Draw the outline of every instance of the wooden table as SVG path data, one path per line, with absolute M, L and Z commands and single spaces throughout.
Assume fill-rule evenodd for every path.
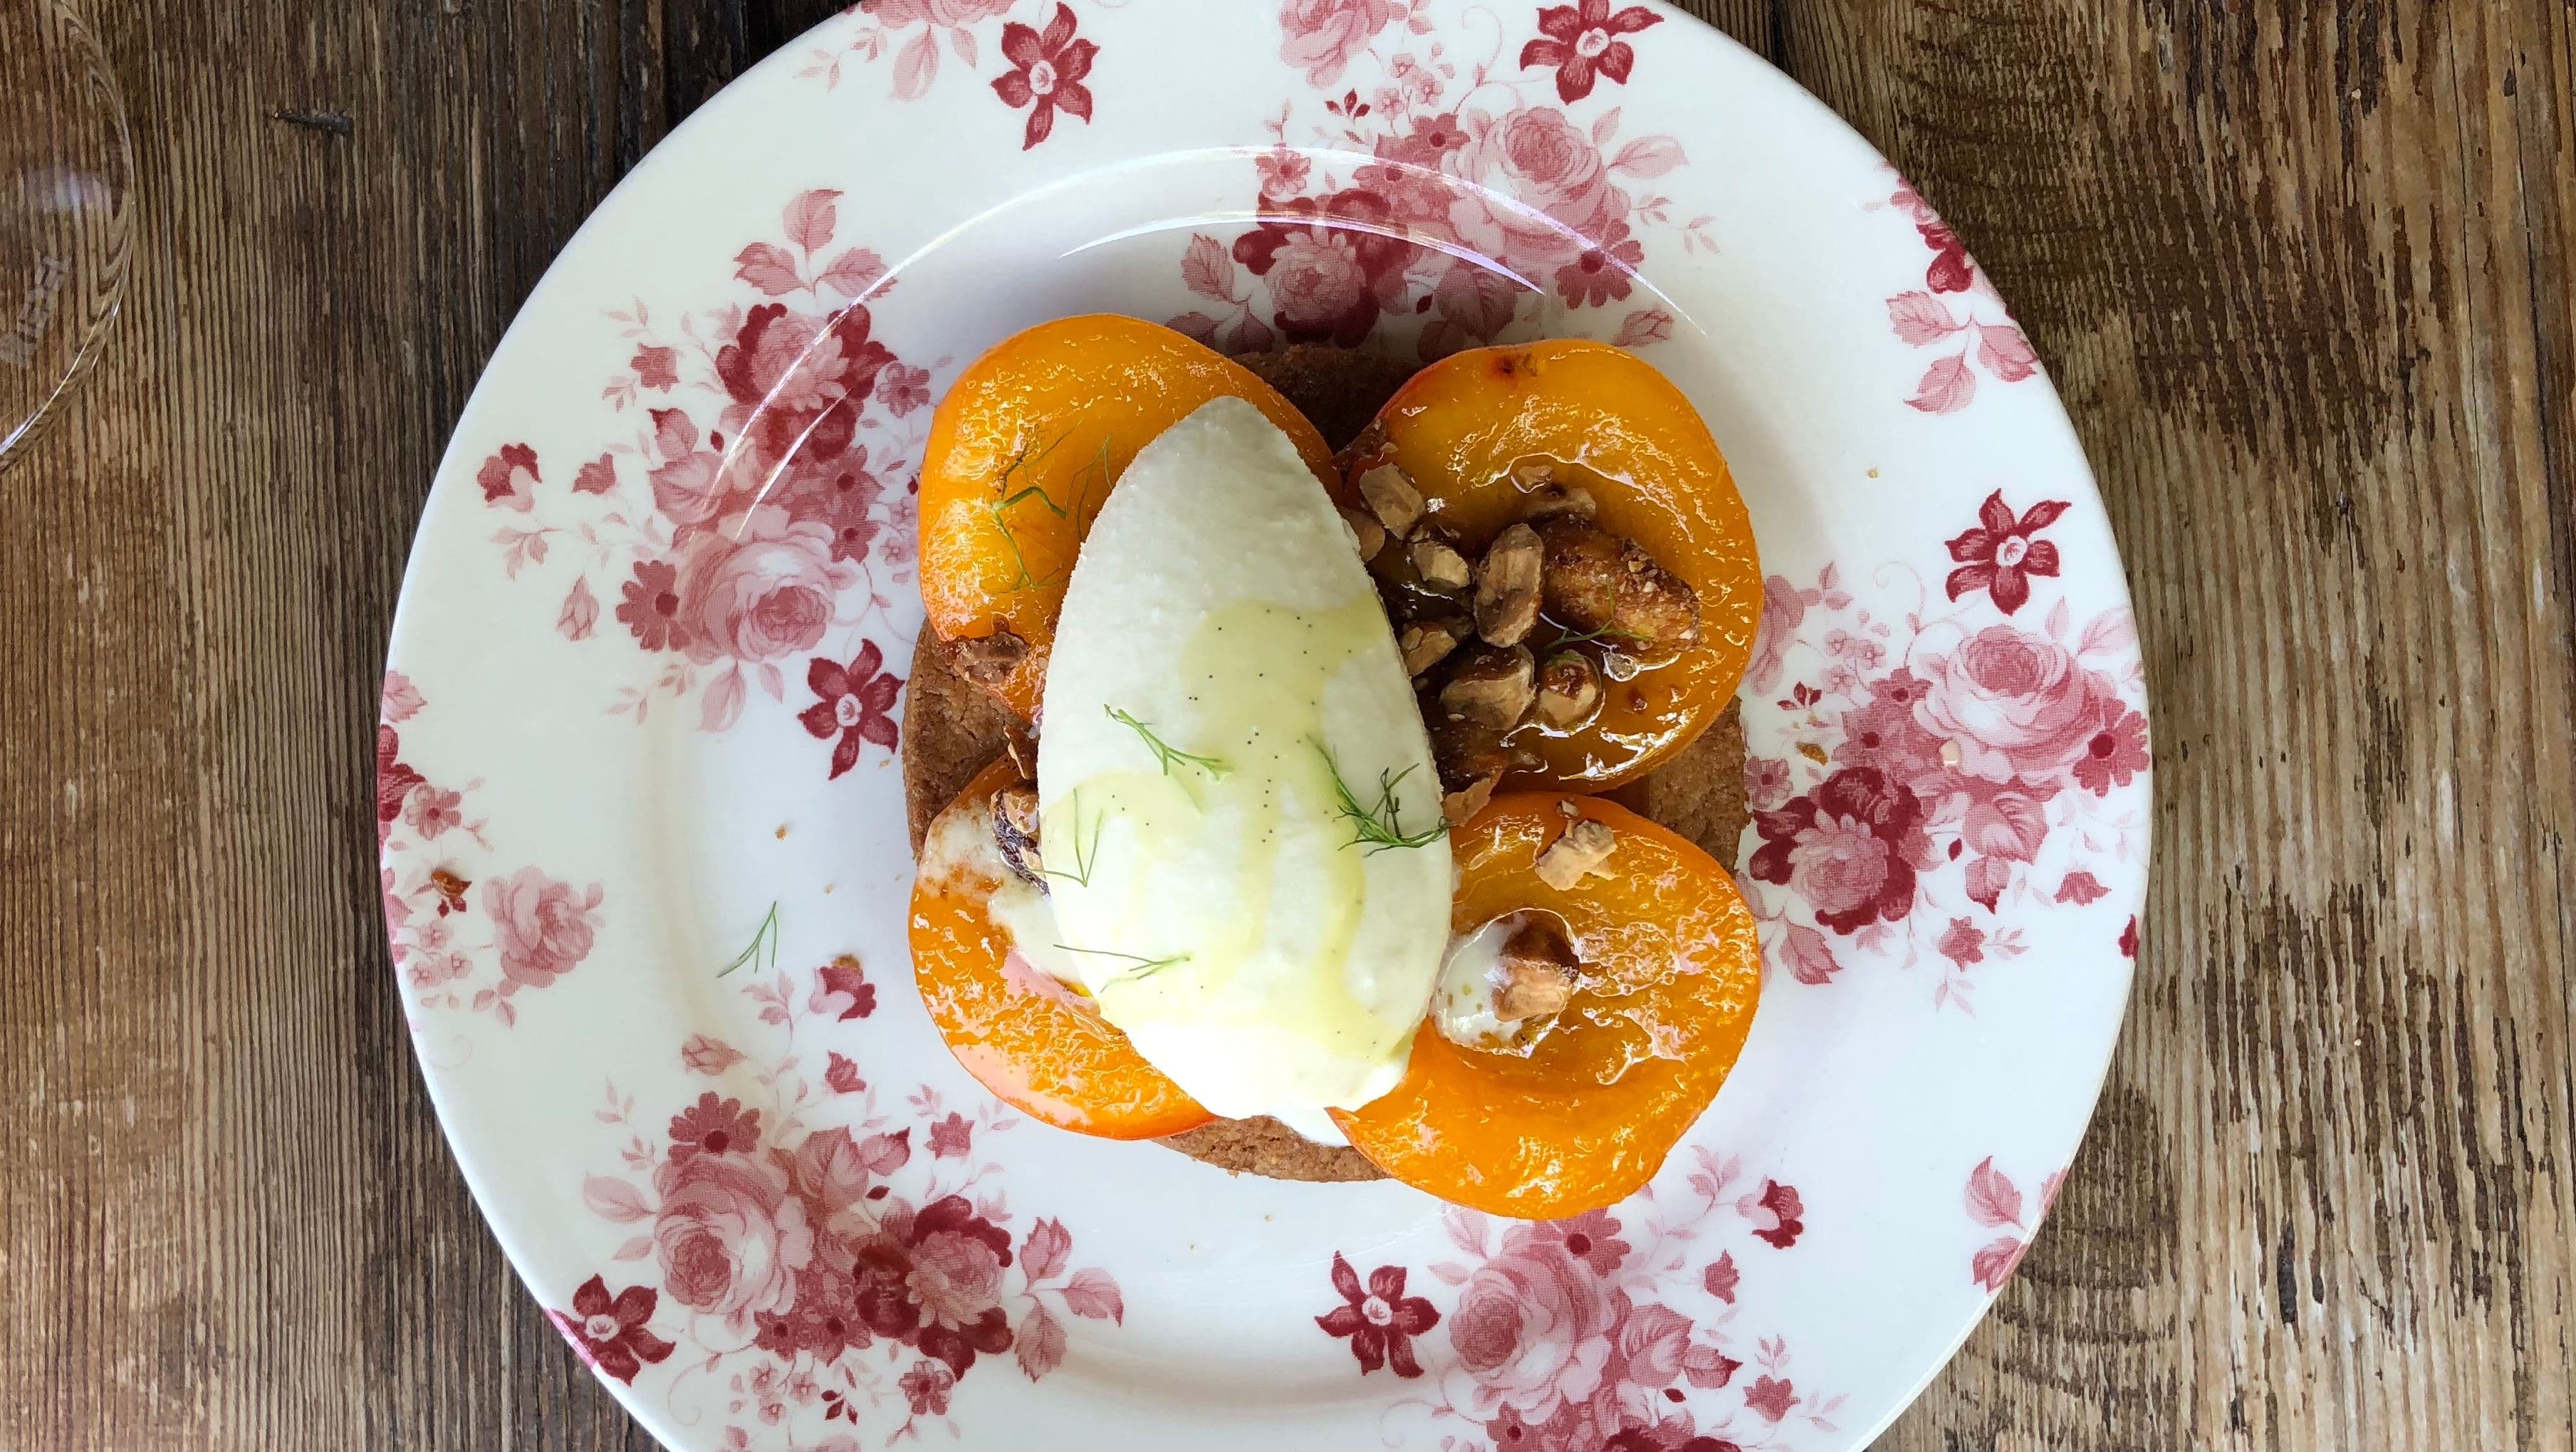
M 1919 181 L 1998 278 L 2058 378 L 2119 527 L 2147 641 L 2160 744 L 2159 864 L 2128 1032 L 2064 1200 L 1996 1311 L 1883 1446 L 1904 1449 L 2569 1449 L 2576 1357 L 2571 1128 L 2576 536 L 2576 14 L 2561 1 L 1699 0 L 1696 8 L 1812 87 Z M 660 136 L 736 72 L 829 11 L 823 0 L 91 0 L 132 104 L 143 197 L 141 264 L 110 359 L 63 430 L 0 483 L 11 523 L 0 580 L 0 1307 L 0 1448 L 648 1448 L 514 1282 L 449 1161 L 411 1061 L 379 930 L 369 812 L 379 654 L 413 525 L 447 431 L 503 325 L 581 218 Z

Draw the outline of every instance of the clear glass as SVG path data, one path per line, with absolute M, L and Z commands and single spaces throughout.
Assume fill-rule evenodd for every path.
M 130 251 L 133 160 L 123 100 L 93 34 L 69 0 L 0 0 L 0 472 L 22 458 L 97 360 L 121 303 Z

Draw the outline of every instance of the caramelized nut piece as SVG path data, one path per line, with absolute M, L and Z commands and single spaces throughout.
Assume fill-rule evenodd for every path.
M 1616 837 L 1612 828 L 1602 821 L 1587 818 L 1576 822 L 1536 860 L 1534 871 L 1541 880 L 1559 891 L 1569 891 L 1586 876 L 1615 876 L 1604 865 L 1616 847 Z
M 1516 488 L 1526 493 L 1552 486 L 1555 480 L 1555 465 L 1547 459 L 1533 457 L 1515 461 L 1510 470 L 1510 476 Z
M 1534 491 L 1524 507 L 1524 518 L 1532 522 L 1557 517 L 1569 517 L 1589 521 L 1595 516 L 1597 505 L 1593 495 L 1584 487 L 1549 484 Z
M 1536 711 L 1539 720 L 1553 730 L 1571 730 L 1592 715 L 1599 706 L 1603 694 L 1598 672 L 1590 659 L 1576 651 L 1568 650 L 1552 655 L 1538 672 Z
M 1516 646 L 1524 640 L 1537 621 L 1544 549 L 1537 533 L 1526 524 L 1515 524 L 1496 537 L 1479 566 L 1476 580 L 1475 611 L 1478 631 L 1488 642 L 1500 646 Z
M 1529 709 L 1535 694 L 1533 655 L 1525 646 L 1514 646 L 1507 649 L 1480 648 L 1463 657 L 1449 681 L 1440 691 L 1440 702 L 1447 711 L 1471 723 L 1502 731 L 1515 726 Z
M 1442 593 L 1454 593 L 1466 589 L 1472 576 L 1464 556 L 1451 545 L 1436 537 L 1427 535 L 1414 541 L 1409 552 L 1411 562 L 1425 587 Z
M 993 834 L 1005 862 L 1015 874 L 1044 891 L 1046 886 L 1038 843 L 1038 795 L 1034 786 L 1023 784 L 1002 789 L 992 797 Z
M 1700 609 L 1692 587 L 1661 567 L 1643 548 L 1579 519 L 1558 516 L 1536 527 L 1544 546 L 1542 600 L 1548 612 L 1582 632 L 1610 631 L 1629 644 L 1649 648 L 1687 647 L 1698 642 Z
M 1386 530 L 1376 518 L 1364 511 L 1343 507 L 1338 511 L 1355 536 L 1359 555 L 1363 563 L 1373 561 L 1384 547 L 1387 537 Z
M 1537 770 L 1546 763 L 1533 751 L 1504 743 L 1502 731 L 1461 718 L 1457 719 L 1425 702 L 1423 712 L 1429 724 L 1432 748 L 1442 783 L 1452 795 L 1467 790 L 1481 780 L 1489 784 L 1512 772 Z
M 1501 978 L 1496 999 L 1495 1018 L 1505 1023 L 1513 1023 L 1562 1011 L 1570 999 L 1575 963 L 1570 946 L 1540 921 L 1534 918 L 1517 924 L 1507 938 L 1499 955 Z
M 1442 806 L 1444 818 L 1452 828 L 1460 827 L 1482 810 L 1490 800 L 1500 780 L 1501 773 L 1497 771 L 1477 779 L 1464 788 L 1444 795 Z
M 1027 643 L 1006 626 L 998 626 L 990 636 L 955 640 L 947 643 L 950 654 L 960 673 L 977 684 L 989 687 L 999 685 L 1017 668 L 1028 653 Z
M 1362 500 L 1390 534 L 1400 538 L 1409 535 L 1425 512 L 1424 498 L 1400 468 L 1391 463 L 1377 466 L 1363 474 L 1357 484 Z
M 1431 620 L 1406 625 L 1398 635 L 1398 643 L 1404 666 L 1409 676 L 1418 677 L 1451 654 L 1467 634 L 1462 621 Z

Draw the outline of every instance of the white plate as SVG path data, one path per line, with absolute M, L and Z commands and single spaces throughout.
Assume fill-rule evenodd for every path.
M 380 740 L 384 901 L 419 1058 L 474 1193 L 528 1285 L 636 1415 L 674 1448 L 855 1449 L 906 1436 L 982 1447 L 1852 1448 L 1866 1443 L 1940 1365 L 2012 1270 L 2084 1128 L 2125 1003 L 2149 829 L 2142 672 L 2113 540 L 2066 417 L 1990 283 L 1893 171 L 1803 91 L 1712 31 L 1662 6 L 1493 7 L 1445 1 L 883 0 L 828 23 L 736 84 L 655 152 L 572 241 L 507 336 L 460 424 L 422 525 L 394 634 Z M 965 359 L 1025 324 L 1098 308 L 1176 320 L 1235 349 L 1318 335 L 1406 354 L 1550 334 L 1630 343 L 1691 393 L 1736 466 L 1770 575 L 1764 641 L 1743 694 L 1757 807 L 1744 880 L 1763 922 L 1767 992 L 1741 1067 L 1651 1190 L 1610 1212 L 1555 1227 L 1484 1221 L 1398 1185 L 1312 1186 L 1233 1178 L 1154 1146 L 1101 1143 L 1016 1121 L 952 1064 L 909 984 L 897 693 L 918 621 L 911 483 L 932 399 Z

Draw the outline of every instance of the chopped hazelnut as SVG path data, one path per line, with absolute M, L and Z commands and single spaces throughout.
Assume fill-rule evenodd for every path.
M 1555 479 L 1555 466 L 1551 460 L 1533 457 L 1519 460 L 1511 466 L 1510 477 L 1516 488 L 1524 492 L 1530 492 L 1552 485 Z
M 998 626 L 989 636 L 948 641 L 949 652 L 959 672 L 978 685 L 997 686 L 1008 678 L 1028 654 L 1028 644 L 1006 626 Z
M 1463 622 L 1447 620 L 1430 620 L 1406 625 L 1398 635 L 1397 641 L 1404 666 L 1409 676 L 1418 677 L 1449 656 L 1467 635 Z
M 1387 537 L 1386 530 L 1376 518 L 1365 511 L 1344 507 L 1338 511 L 1355 537 L 1360 558 L 1364 563 L 1373 561 L 1384 547 Z
M 1596 515 L 1597 505 L 1593 495 L 1584 487 L 1550 484 L 1533 491 L 1522 511 L 1525 519 L 1532 522 L 1555 517 L 1568 517 L 1589 521 Z
M 1499 731 L 1514 727 L 1529 710 L 1535 691 L 1533 656 L 1525 646 L 1514 646 L 1508 649 L 1480 648 L 1462 657 L 1449 681 L 1441 688 L 1439 700 L 1445 709 L 1467 721 Z
M 1569 1003 L 1576 964 L 1570 947 L 1559 935 L 1534 917 L 1513 928 L 1499 954 L 1500 978 L 1494 1016 L 1507 1024 L 1561 1011 Z
M 1629 645 L 1650 648 L 1693 645 L 1699 637 L 1699 605 L 1690 585 L 1663 569 L 1642 547 L 1573 517 L 1556 517 L 1536 526 L 1544 547 L 1542 600 L 1549 613 L 1581 632 L 1611 631 Z
M 1543 882 L 1560 891 L 1569 891 L 1586 876 L 1614 876 L 1605 865 L 1617 845 L 1614 830 L 1601 820 L 1586 818 L 1575 822 L 1537 860 L 1533 869 Z
M 1494 540 L 1477 569 L 1475 603 L 1478 632 L 1488 641 L 1501 647 L 1521 644 L 1537 621 L 1544 549 L 1537 533 L 1526 524 L 1514 524 Z
M 1597 671 L 1590 659 L 1577 651 L 1569 650 L 1552 655 L 1538 671 L 1536 709 L 1539 720 L 1553 730 L 1570 730 L 1591 716 L 1602 700 L 1602 689 Z
M 1359 478 L 1357 486 L 1363 501 L 1390 534 L 1400 538 L 1409 535 L 1425 512 L 1424 498 L 1400 468 L 1390 463 L 1371 468 Z
M 1033 786 L 1021 785 L 1001 789 L 992 799 L 992 823 L 996 843 L 1007 866 L 1017 875 L 1043 890 L 1046 886 L 1038 843 L 1039 816 L 1037 792 Z
M 1409 553 L 1414 568 L 1426 588 L 1445 593 L 1454 593 L 1466 589 L 1471 579 L 1469 567 L 1463 555 L 1450 544 L 1434 536 L 1427 535 L 1412 542 Z
M 1480 780 L 1497 779 L 1514 771 L 1535 771 L 1546 764 L 1535 752 L 1506 744 L 1501 731 L 1460 718 L 1426 704 L 1423 712 L 1430 721 L 1431 743 L 1442 784 L 1452 794 L 1464 791 Z
M 1444 819 L 1454 828 L 1462 826 L 1489 802 L 1500 780 L 1500 771 L 1476 779 L 1465 788 L 1445 794 L 1442 805 Z

